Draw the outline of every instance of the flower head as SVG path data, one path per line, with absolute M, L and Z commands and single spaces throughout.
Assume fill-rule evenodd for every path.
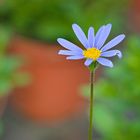
M 77 24 L 73 24 L 72 27 L 74 32 L 78 39 L 84 47 L 85 48 L 84 50 L 81 48 L 65 39 L 59 38 L 57 40 L 59 44 L 63 46 L 63 47 L 68 50 L 60 50 L 59 53 L 61 55 L 66 55 L 68 56 L 67 59 L 74 60 L 79 59 L 83 59 L 85 58 L 86 60 L 84 64 L 87 66 L 88 66 L 93 62 L 97 62 L 104 66 L 113 67 L 113 62 L 108 59 L 104 57 L 112 57 L 116 55 L 120 58 L 122 57 L 122 53 L 118 50 L 109 50 L 119 44 L 125 37 L 125 35 L 123 34 L 119 35 L 107 43 L 105 44 L 106 41 L 110 33 L 112 25 L 110 24 L 104 25 L 100 27 L 100 28 L 95 35 L 94 30 L 93 26 L 92 28 L 91 26 L 88 31 L 88 36 L 86 36 L 82 30 Z

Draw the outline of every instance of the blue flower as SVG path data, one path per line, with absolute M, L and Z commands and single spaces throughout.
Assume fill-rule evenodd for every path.
M 63 46 L 63 47 L 68 50 L 60 50 L 58 54 L 62 55 L 66 55 L 68 56 L 67 59 L 72 60 L 82 59 L 86 59 L 85 63 L 83 63 L 87 66 L 88 66 L 93 62 L 97 62 L 104 66 L 113 67 L 113 62 L 108 59 L 107 59 L 108 57 L 112 57 L 116 55 L 120 58 L 122 57 L 122 53 L 118 50 L 109 50 L 119 44 L 125 37 L 125 35 L 123 34 L 119 35 L 107 43 L 105 44 L 106 41 L 110 33 L 112 25 L 110 24 L 104 25 L 100 27 L 100 28 L 95 35 L 94 30 L 93 26 L 89 28 L 88 33 L 88 37 L 86 36 L 82 30 L 77 24 L 73 24 L 72 27 L 74 32 L 78 39 L 84 47 L 85 48 L 84 50 L 79 47 L 71 42 L 70 42 L 67 40 L 62 38 L 58 38 L 57 40 L 59 44 Z M 107 58 L 105 58 L 106 56 Z

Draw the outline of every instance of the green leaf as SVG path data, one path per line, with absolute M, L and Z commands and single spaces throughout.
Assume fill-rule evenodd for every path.
M 117 119 L 116 121 L 113 115 L 109 110 L 110 109 L 101 104 L 97 104 L 94 106 L 93 113 L 94 111 L 93 121 L 94 119 L 93 124 L 93 126 L 95 122 L 95 128 L 100 132 L 105 135 L 106 133 L 108 134 L 112 132 L 115 128 L 116 127 Z

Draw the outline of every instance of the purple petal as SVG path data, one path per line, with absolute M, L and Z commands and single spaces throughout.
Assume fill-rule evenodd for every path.
M 96 47 L 99 49 L 103 46 L 110 33 L 112 25 L 111 24 L 107 24 L 100 34 L 100 35 L 96 43 Z
M 111 50 L 109 51 L 103 52 L 101 55 L 101 56 L 106 57 L 111 57 L 116 55 L 120 58 L 122 58 L 122 53 L 118 50 Z
M 113 63 L 109 60 L 105 58 L 98 58 L 97 61 L 102 65 L 109 67 L 113 67 Z
M 67 57 L 68 60 L 72 60 L 83 59 L 85 57 L 82 55 L 74 55 L 76 56 L 71 56 Z
M 77 24 L 73 24 L 72 27 L 75 34 L 79 40 L 85 48 L 89 48 L 89 44 L 87 38 L 82 30 Z
M 83 53 L 79 51 L 74 51 L 64 50 L 60 50 L 58 53 L 58 54 L 63 55 L 78 55 Z
M 62 38 L 58 38 L 57 40 L 59 44 L 63 46 L 65 48 L 71 50 L 75 50 L 73 51 L 77 50 L 75 51 L 81 51 L 83 50 L 76 45 L 72 43 L 67 40 Z
M 108 50 L 117 45 L 126 37 L 124 36 L 126 35 L 122 34 L 118 36 L 113 39 L 106 44 L 101 50 L 101 51 L 105 51 Z
M 92 27 L 90 27 L 88 31 L 88 38 L 89 46 L 90 48 L 94 47 L 95 39 L 94 32 L 94 28 Z
M 102 33 L 105 27 L 105 25 L 101 26 L 96 34 L 95 39 L 95 46 L 97 49 L 96 43 L 97 45 L 98 40 L 100 37 L 100 36 Z
M 93 61 L 93 59 L 87 59 L 84 64 L 87 66 L 89 66 Z

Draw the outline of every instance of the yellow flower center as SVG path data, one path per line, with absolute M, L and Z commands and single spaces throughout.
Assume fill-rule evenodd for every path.
M 96 60 L 100 57 L 101 53 L 101 51 L 95 48 L 88 48 L 88 49 L 83 51 L 83 56 L 84 54 L 85 58 L 89 58 L 95 60 Z

